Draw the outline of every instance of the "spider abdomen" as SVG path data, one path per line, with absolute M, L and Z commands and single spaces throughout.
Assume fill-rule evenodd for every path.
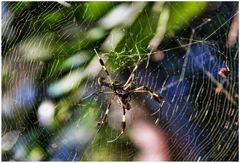
M 129 94 L 129 92 L 123 89 L 116 89 L 115 92 L 116 94 L 124 99 L 128 98 Z

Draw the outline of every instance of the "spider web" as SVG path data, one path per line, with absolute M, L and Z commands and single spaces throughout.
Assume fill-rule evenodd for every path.
M 167 160 L 190 161 L 205 160 L 224 161 L 238 161 L 238 42 L 232 45 L 229 39 L 229 34 L 233 28 L 232 23 L 236 15 L 238 3 L 234 2 L 222 2 L 210 3 L 203 12 L 194 18 L 190 16 L 186 25 L 174 25 L 164 29 L 166 33 L 159 46 L 151 52 L 150 47 L 145 46 L 155 37 L 158 18 L 157 14 L 170 12 L 174 15 L 181 15 L 178 19 L 188 19 L 186 15 L 179 9 L 188 3 L 138 2 L 102 2 L 96 3 L 76 2 L 2 2 L 2 160 L 98 161 L 129 161 L 144 158 L 142 143 L 136 135 L 147 135 L 146 124 L 155 127 L 154 131 L 165 133 L 165 144 L 157 144 L 153 147 L 159 147 Z M 98 132 L 97 122 L 101 119 L 112 95 L 104 93 L 97 93 L 100 88 L 97 82 L 97 77 L 106 77 L 93 50 L 95 47 L 98 51 L 114 81 L 123 82 L 127 80 L 140 54 L 142 62 L 134 76 L 133 86 L 146 86 L 163 97 L 164 102 L 160 104 L 155 101 L 149 95 L 139 93 L 131 94 L 131 110 L 127 111 L 126 118 L 127 124 L 126 133 L 113 143 L 106 143 L 119 135 L 121 128 L 122 111 L 116 100 L 112 101 L 112 106 L 107 121 Z M 218 74 L 221 68 L 229 68 L 230 74 L 225 78 Z M 141 130 L 136 132 L 136 125 L 142 122 Z M 147 149 L 152 155 L 155 150 Z

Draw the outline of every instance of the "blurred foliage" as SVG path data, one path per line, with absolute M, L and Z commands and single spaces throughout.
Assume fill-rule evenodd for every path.
M 169 37 L 174 36 L 174 33 L 178 30 L 182 28 L 184 26 L 188 25 L 192 18 L 201 13 L 203 8 L 205 8 L 206 4 L 206 2 L 182 2 L 181 4 L 176 2 L 174 3 L 170 3 L 170 10 L 171 12 L 169 18 L 169 22 L 168 20 L 166 35 Z
M 76 160 L 116 161 L 133 160 L 136 149 L 125 136 L 118 144 L 106 144 L 110 132 L 119 133 L 108 127 L 96 134 L 96 123 L 100 116 L 102 105 L 99 109 L 99 101 L 92 97 L 84 100 L 82 98 L 89 94 L 88 86 L 86 81 L 94 80 L 101 68 L 92 49 L 96 48 L 103 57 L 111 72 L 117 69 L 128 69 L 136 62 L 138 49 L 142 57 L 146 62 L 148 45 L 156 33 L 157 29 L 164 25 L 165 29 L 164 39 L 168 40 L 181 30 L 187 26 L 204 11 L 208 2 L 93 2 L 2 2 L 5 9 L 2 15 L 2 51 L 3 63 L 2 67 L 3 101 L 3 109 L 11 109 L 11 114 L 7 116 L 3 110 L 2 127 L 3 134 L 15 130 L 22 132 L 17 142 L 10 150 L 2 152 L 2 160 L 64 160 L 73 159 L 70 154 L 64 157 L 67 151 L 59 151 L 62 144 L 76 141 L 76 149 L 67 146 L 66 150 L 77 152 Z M 6 97 L 12 97 L 22 80 L 27 80 L 34 84 L 36 89 L 35 100 L 29 110 L 22 104 L 4 104 L 13 102 Z M 54 107 L 53 122 L 43 127 L 39 121 L 38 112 L 39 106 L 46 100 L 50 100 Z M 88 139 L 83 142 L 76 138 L 72 139 L 62 133 L 67 133 L 66 128 L 70 129 L 82 131 Z M 160 16 L 164 10 L 169 14 L 166 24 L 161 24 Z M 97 135 L 97 139 L 91 144 L 92 137 Z M 17 71 L 15 75 L 11 75 L 11 70 Z M 110 14 L 115 15 L 114 19 L 110 18 Z M 62 152 L 59 159 L 57 152 Z M 123 8 L 127 11 L 122 13 Z
M 113 7 L 116 5 L 117 5 L 117 3 L 107 2 L 93 2 L 89 3 L 84 3 L 84 7 L 85 11 L 84 12 L 83 18 L 88 21 L 95 21 L 103 16 Z

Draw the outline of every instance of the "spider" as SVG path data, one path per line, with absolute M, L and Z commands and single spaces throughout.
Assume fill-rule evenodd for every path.
M 121 126 L 121 131 L 119 135 L 114 139 L 110 141 L 107 142 L 112 142 L 116 141 L 122 134 L 124 134 L 126 127 L 126 117 L 125 119 L 126 110 L 130 110 L 131 109 L 131 105 L 129 103 L 131 99 L 130 97 L 132 93 L 148 93 L 151 97 L 152 98 L 159 103 L 163 102 L 163 97 L 152 91 L 152 90 L 145 86 L 141 86 L 136 88 L 131 88 L 132 83 L 134 78 L 134 74 L 141 62 L 141 58 L 139 54 L 139 58 L 126 82 L 123 84 L 117 81 L 113 81 L 106 67 L 104 62 L 100 57 L 95 48 L 94 50 L 98 57 L 103 70 L 104 70 L 107 76 L 107 79 L 102 77 L 98 78 L 98 83 L 101 87 L 103 86 L 111 89 L 111 91 L 109 92 L 101 92 L 104 93 L 108 93 L 112 94 L 111 100 L 110 101 L 107 106 L 105 113 L 101 120 L 97 125 L 102 126 L 106 120 L 109 113 L 112 101 L 117 97 L 118 103 L 121 107 L 123 111 Z

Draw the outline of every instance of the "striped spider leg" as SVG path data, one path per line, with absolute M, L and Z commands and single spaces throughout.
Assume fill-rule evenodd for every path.
M 115 96 L 115 94 L 113 94 L 111 99 L 107 106 L 105 113 L 101 121 L 99 122 L 98 123 L 99 126 L 105 123 L 107 117 L 110 110 L 111 105 L 113 100 L 114 100 Z
M 121 132 L 120 133 L 115 139 L 107 141 L 109 143 L 115 142 L 116 140 L 120 138 L 121 135 L 125 133 L 126 125 L 126 119 L 125 114 L 126 116 L 126 110 L 124 106 L 123 99 L 122 99 L 118 97 L 118 100 L 121 106 L 121 107 L 123 110 L 122 120 L 121 125 Z
M 134 78 L 134 74 L 141 62 L 141 58 L 137 47 L 136 47 L 138 54 L 139 57 L 137 62 L 134 67 L 134 68 L 131 73 L 128 79 L 124 85 L 123 86 L 124 89 L 126 90 L 130 87 L 132 82 Z
M 110 82 L 111 87 L 113 83 L 113 81 L 107 69 L 106 69 L 104 61 L 101 59 L 97 51 L 96 50 L 95 48 L 94 50 L 97 55 L 99 59 L 99 61 L 108 78 Z
M 135 89 L 129 91 L 129 92 L 140 93 L 147 93 L 153 98 L 155 98 L 153 99 L 159 103 L 161 103 L 163 101 L 163 97 L 159 95 L 147 87 L 146 86 L 143 86 L 139 87 Z
M 131 85 L 134 78 L 134 74 L 136 70 L 137 70 L 139 65 L 140 65 L 141 61 L 141 60 L 140 56 L 135 66 L 130 75 L 128 79 L 124 85 L 123 87 L 124 89 L 128 89 Z
M 129 92 L 140 93 L 148 93 L 151 97 L 152 98 L 157 102 L 160 104 L 164 104 L 162 103 L 165 102 L 164 98 L 153 91 L 147 87 L 146 86 L 143 86 L 136 88 L 132 90 L 129 90 Z M 160 107 L 158 110 L 151 114 L 152 115 L 156 114 L 158 111 L 159 113 Z

